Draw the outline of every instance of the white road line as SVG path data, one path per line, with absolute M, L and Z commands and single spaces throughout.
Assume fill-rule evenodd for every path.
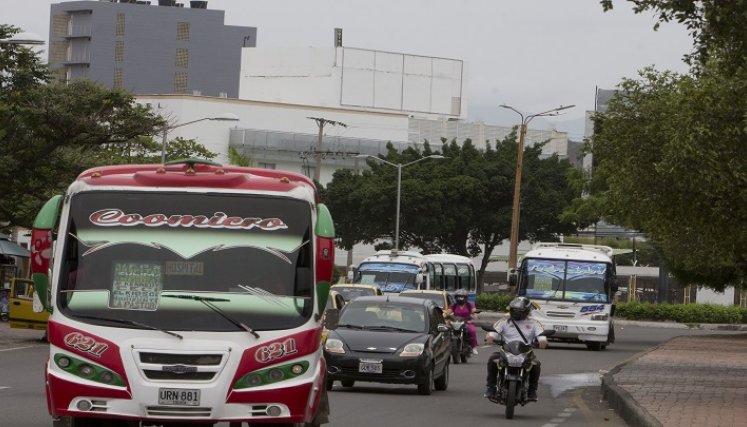
M 5 389 L 7 389 L 11 387 L 1 386 L 0 385 L 0 390 Z
M 10 351 L 17 350 L 32 348 L 37 347 L 43 347 L 40 345 L 36 346 L 29 346 L 10 348 L 4 349 L 0 349 L 0 352 Z
M 554 418 L 549 421 L 552 423 L 560 423 L 566 420 L 566 418 Z

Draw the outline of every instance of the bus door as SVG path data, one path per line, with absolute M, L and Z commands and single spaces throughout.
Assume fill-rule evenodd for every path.
M 47 321 L 49 313 L 47 311 L 35 312 L 34 305 L 35 293 L 32 279 L 13 278 L 10 282 L 9 315 L 9 320 L 11 328 L 47 330 Z

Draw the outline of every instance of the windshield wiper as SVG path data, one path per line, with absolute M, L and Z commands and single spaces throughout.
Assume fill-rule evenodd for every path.
M 378 326 L 369 326 L 365 327 L 365 329 L 372 330 L 392 330 L 402 332 L 419 332 L 414 330 L 402 328 L 391 326 L 380 325 Z
M 201 302 L 213 311 L 236 326 L 247 331 L 256 338 L 260 338 L 259 334 L 247 325 L 234 318 L 224 311 L 213 304 L 213 302 L 229 302 L 229 299 L 209 297 L 205 297 L 194 295 L 162 295 L 162 297 L 168 298 L 187 299 Z
M 347 324 L 339 324 L 336 326 L 340 327 L 356 329 L 364 329 L 364 327 L 359 325 Z
M 178 338 L 183 340 L 183 336 L 174 332 L 150 325 L 135 321 L 102 317 L 95 316 L 79 315 L 74 315 L 75 318 L 78 318 L 92 320 L 105 321 L 133 326 L 135 326 L 146 329 L 160 331 Z

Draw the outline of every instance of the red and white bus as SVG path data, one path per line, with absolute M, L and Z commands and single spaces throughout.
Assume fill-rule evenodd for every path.
M 55 425 L 77 426 L 146 425 L 211 425 L 215 423 L 314 426 L 327 422 L 326 369 L 321 347 L 321 314 L 326 303 L 333 271 L 334 229 L 331 217 L 312 181 L 301 175 L 283 171 L 226 166 L 192 159 L 160 165 L 126 165 L 99 167 L 83 172 L 64 194 L 50 199 L 35 220 L 32 238 L 32 278 L 50 315 L 48 329 L 50 353 L 46 369 L 47 402 Z

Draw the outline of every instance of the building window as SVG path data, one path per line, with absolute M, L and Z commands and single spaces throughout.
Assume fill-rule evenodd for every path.
M 176 66 L 179 67 L 186 68 L 188 67 L 189 57 L 189 50 L 186 48 L 177 48 L 176 53 Z
M 125 14 L 123 13 L 119 13 L 117 14 L 116 23 L 116 36 L 124 36 L 125 34 Z
M 113 86 L 116 90 L 122 88 L 122 69 L 120 68 L 115 68 L 114 73 Z
M 190 40 L 190 23 L 186 22 L 178 22 L 177 25 L 177 40 L 183 41 L 187 41 Z
M 188 73 L 186 72 L 175 72 L 174 89 L 174 93 L 187 93 Z
M 276 169 L 276 164 L 274 163 L 258 162 L 258 166 L 259 168 L 272 169 Z
M 124 42 L 122 41 L 116 41 L 115 44 L 115 48 L 114 59 L 116 63 L 120 63 L 124 62 Z
M 55 15 L 52 19 L 52 23 L 51 27 L 52 35 L 57 36 L 68 36 L 68 27 L 70 19 L 69 15 Z

